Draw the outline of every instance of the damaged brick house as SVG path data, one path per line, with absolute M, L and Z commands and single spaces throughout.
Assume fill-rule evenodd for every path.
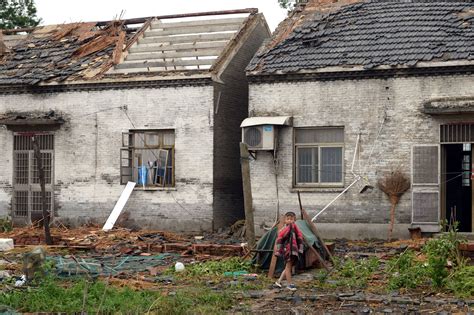
M 2 149 L 0 161 L 0 216 L 10 215 L 15 223 L 29 223 L 41 217 L 41 203 L 38 173 L 31 140 L 32 134 L 38 140 L 46 173 L 47 204 L 54 218 L 77 224 L 90 221 L 105 222 L 127 181 L 138 182 L 126 208 L 129 217 L 142 227 L 163 228 L 180 231 L 198 231 L 225 226 L 243 217 L 241 178 L 239 160 L 240 123 L 248 114 L 248 90 L 245 68 L 260 45 L 270 34 L 263 16 L 255 9 L 246 9 L 100 22 L 43 26 L 28 30 L 28 35 L 4 30 L 3 41 L 4 47 L 0 62 L 0 142 Z
M 386 197 L 377 187 L 378 180 L 395 169 L 401 169 L 411 180 L 411 188 L 402 198 L 397 208 L 395 236 L 407 237 L 410 226 L 425 232 L 437 232 L 441 220 L 457 220 L 461 231 L 472 232 L 474 228 L 474 190 L 472 182 L 474 130 L 474 8 L 473 2 L 451 1 L 317 1 L 313 0 L 291 14 L 278 28 L 270 41 L 263 45 L 247 69 L 249 81 L 249 118 L 242 123 L 243 138 L 256 153 L 255 159 L 251 164 L 251 178 L 256 227 L 273 225 L 277 213 L 298 209 L 297 191 L 301 192 L 303 204 L 313 217 L 341 194 L 315 221 L 327 238 L 387 237 L 390 204 Z

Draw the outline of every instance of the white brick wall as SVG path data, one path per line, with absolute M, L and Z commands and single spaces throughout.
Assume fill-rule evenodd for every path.
M 212 166 L 213 138 L 213 86 L 204 86 L 70 92 L 47 94 L 30 94 L 0 95 L 0 112 L 15 111 L 47 111 L 52 109 L 63 114 L 67 121 L 55 134 L 55 162 L 56 206 L 59 217 L 81 219 L 96 218 L 102 221 L 107 217 L 124 187 L 120 185 L 120 161 L 121 133 L 133 128 L 125 114 L 119 109 L 113 107 L 127 106 L 129 115 L 137 129 L 155 129 L 170 128 L 175 129 L 175 149 L 176 191 L 134 191 L 126 209 L 141 226 L 182 230 L 193 230 L 210 229 L 212 222 L 212 188 L 213 170 Z M 0 216 L 10 213 L 12 173 L 12 132 L 5 129 L 0 129 L 0 145 L 3 149 L 0 160 Z
M 313 126 L 345 126 L 345 146 L 344 163 L 345 171 L 349 173 L 354 152 L 357 135 L 361 131 L 361 159 L 362 171 L 366 171 L 372 185 L 376 186 L 377 179 L 385 172 L 398 167 L 409 175 L 410 169 L 410 153 L 412 144 L 426 144 L 439 143 L 439 124 L 447 120 L 424 115 L 419 111 L 423 102 L 432 98 L 447 97 L 474 96 L 472 75 L 453 76 L 395 78 L 387 79 L 345 80 L 330 81 L 250 84 L 249 116 L 289 115 L 294 117 L 294 127 Z M 325 214 L 321 215 L 317 221 L 331 223 L 387 223 L 389 219 L 389 204 L 382 192 L 376 188 L 372 193 L 359 194 L 358 189 L 353 189 L 333 204 Z M 276 193 L 273 166 L 270 152 L 258 152 L 256 161 L 251 162 L 251 176 L 256 225 L 270 225 L 274 222 L 276 207 Z M 293 172 L 293 151 L 292 128 L 284 128 L 279 135 L 280 145 L 279 153 L 280 167 L 278 176 L 281 212 L 298 209 L 298 198 L 292 188 Z M 342 189 L 331 192 L 323 189 L 315 189 L 301 194 L 303 203 L 312 216 L 335 197 Z M 411 193 L 407 192 L 403 197 L 397 209 L 396 219 L 398 223 L 411 223 Z M 384 115 L 385 110 L 387 114 L 387 120 L 379 139 L 376 144 L 370 165 L 366 166 L 369 153 Z M 352 175 L 346 173 L 345 180 L 346 186 L 352 182 Z M 452 117 L 451 120 L 466 120 L 466 117 Z M 340 237 L 347 235 L 341 226 Z M 356 162 L 356 171 L 360 170 Z

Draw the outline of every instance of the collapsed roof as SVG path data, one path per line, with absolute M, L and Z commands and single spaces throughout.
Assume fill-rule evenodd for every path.
M 324 2 L 338 2 L 336 1 L 311 0 L 303 9 L 297 10 L 282 23 L 274 34 L 271 41 L 257 53 L 247 69 L 252 74 L 292 73 L 323 70 L 330 67 L 343 67 L 347 68 L 357 66 L 364 70 L 381 66 L 410 67 L 417 66 L 420 62 L 451 61 L 466 61 L 470 62 L 474 60 L 474 6 L 473 2 L 453 1 L 446 2 L 410 0 L 406 1 L 363 1 L 345 0 L 335 4 L 325 5 Z
M 3 40 L 0 32 L 0 43 L 4 44 L 0 52 L 0 85 L 25 85 L 29 86 L 37 85 L 60 84 L 108 79 L 117 80 L 140 76 L 153 77 L 181 76 L 186 77 L 199 74 L 207 76 L 218 73 L 232 55 L 239 41 L 257 23 L 262 23 L 266 26 L 263 16 L 255 9 L 195 13 L 111 21 L 105 22 L 75 23 L 43 26 L 25 30 L 28 34 L 22 34 L 17 30 L 4 30 Z

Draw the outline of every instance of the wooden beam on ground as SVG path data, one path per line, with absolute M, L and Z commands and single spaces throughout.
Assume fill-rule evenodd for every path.
M 316 257 L 324 268 L 328 271 L 330 270 L 329 266 L 327 265 L 325 261 L 314 247 L 308 244 L 308 243 L 305 239 L 305 243 L 308 248 Z
M 299 191 L 297 192 L 298 196 L 300 205 L 300 210 L 302 214 L 303 218 L 307 223 L 314 235 L 316 235 L 318 239 L 319 239 L 323 248 L 327 254 L 329 258 L 333 261 L 333 256 L 324 242 L 323 238 L 322 238 L 317 229 L 314 223 L 309 216 L 302 206 L 301 201 L 300 195 Z
M 308 224 L 311 230 L 317 237 L 321 243 L 322 246 L 329 258 L 333 261 L 333 256 L 331 252 L 329 250 L 323 239 L 317 230 L 316 226 L 314 224 L 309 216 L 303 208 L 302 210 L 304 219 Z
M 269 268 L 268 275 L 269 278 L 273 278 L 275 272 L 277 260 L 279 258 L 275 255 L 276 247 L 276 240 L 275 238 L 275 243 L 273 248 L 273 252 Z M 281 216 L 278 223 L 277 228 L 277 237 L 278 235 L 279 230 L 280 231 L 284 224 L 284 221 L 283 216 Z
M 244 199 L 245 217 L 246 237 L 249 247 L 252 248 L 255 246 L 255 229 L 254 222 L 253 205 L 251 188 L 250 171 L 250 167 L 249 162 L 250 156 L 247 145 L 243 143 L 240 143 L 240 156 L 242 176 L 243 190 Z

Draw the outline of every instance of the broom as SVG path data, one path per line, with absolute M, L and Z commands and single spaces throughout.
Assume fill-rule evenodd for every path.
M 400 200 L 402 196 L 410 187 L 410 180 L 400 170 L 396 170 L 382 178 L 378 180 L 378 186 L 386 195 L 388 197 L 391 204 L 390 213 L 390 222 L 388 236 L 388 240 L 391 241 L 395 219 L 395 209 Z

